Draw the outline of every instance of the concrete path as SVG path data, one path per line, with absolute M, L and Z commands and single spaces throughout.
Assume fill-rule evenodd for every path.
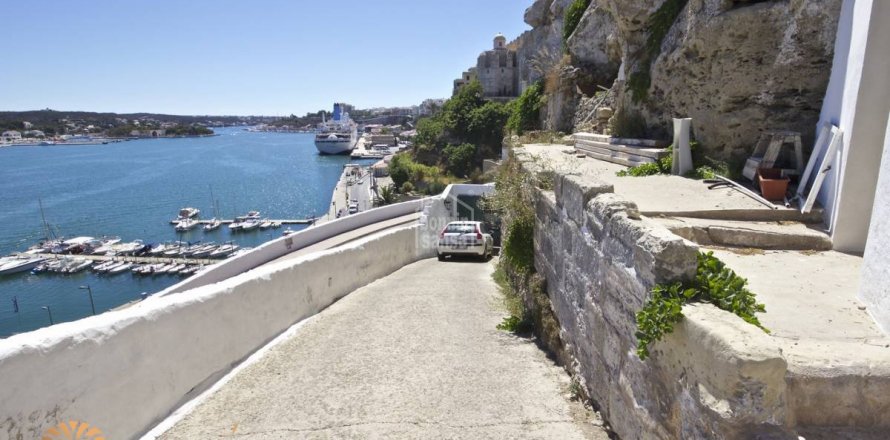
M 604 431 L 590 423 L 591 417 L 576 403 L 568 401 L 569 379 L 562 369 L 553 364 L 532 342 L 495 330 L 504 313 L 499 310 L 499 294 L 491 278 L 494 262 L 439 262 L 431 258 L 412 264 L 351 294 L 304 323 L 295 333 L 243 370 L 160 438 L 167 439 L 224 438 L 288 439 L 297 438 L 499 438 L 608 439 Z

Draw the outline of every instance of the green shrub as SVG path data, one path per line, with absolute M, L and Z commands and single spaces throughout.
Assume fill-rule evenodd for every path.
M 527 131 L 539 129 L 540 111 L 544 104 L 545 97 L 542 83 L 539 81 L 525 89 L 520 96 L 515 102 L 512 107 L 512 111 L 506 123 L 506 127 L 510 131 L 520 135 Z
M 647 126 L 645 121 L 639 113 L 624 109 L 619 109 L 610 121 L 610 131 L 612 136 L 627 138 L 644 138 L 647 134 Z
M 648 91 L 651 85 L 651 78 L 650 74 L 651 64 L 659 54 L 664 38 L 689 0 L 666 0 L 649 18 L 647 25 L 648 36 L 645 45 L 645 51 L 635 72 L 631 73 L 626 85 L 632 93 L 632 99 L 636 102 L 646 101 L 648 97 Z
M 497 329 L 519 334 L 531 333 L 533 329 L 533 322 L 526 316 L 508 315 L 510 316 L 504 318 L 502 322 L 496 326 Z
M 651 79 L 650 72 L 651 64 L 647 61 L 639 68 L 640 70 L 631 73 L 627 82 L 627 87 L 632 93 L 632 100 L 636 103 L 648 100 L 648 91 L 651 85 Z
M 466 176 L 473 170 L 476 156 L 476 149 L 474 145 L 467 143 L 457 145 L 449 145 L 443 150 L 443 154 L 446 164 L 446 170 L 454 176 L 462 177 Z
M 563 39 L 564 47 L 567 51 L 567 41 L 576 29 L 584 13 L 590 4 L 592 0 L 574 0 L 570 6 L 565 10 L 563 23 L 564 27 L 563 32 Z
M 410 182 L 404 182 L 400 187 L 400 192 L 403 194 L 408 194 L 414 191 L 415 189 L 414 185 Z
M 507 228 L 503 241 L 501 253 L 503 259 L 519 273 L 531 273 L 534 269 L 534 248 L 533 244 L 534 226 L 534 217 L 525 217 L 515 219 Z
M 447 186 L 447 184 L 438 179 L 428 182 L 427 189 L 427 195 L 436 195 L 440 194 L 444 191 Z
M 653 175 L 664 174 L 664 173 L 658 163 L 645 163 L 627 169 L 618 171 L 616 175 L 621 177 L 628 176 L 638 177 L 649 176 Z
M 674 325 L 682 319 L 682 305 L 692 302 L 705 302 L 735 314 L 747 322 L 769 332 L 760 322 L 755 313 L 765 313 L 765 305 L 756 302 L 756 296 L 746 288 L 747 280 L 739 276 L 711 253 L 700 253 L 697 258 L 697 270 L 695 278 L 692 282 L 655 285 L 651 292 L 652 296 L 636 315 L 637 327 L 636 336 L 638 340 L 637 353 L 641 359 L 646 359 L 650 354 L 648 349 L 651 343 L 660 340 L 666 334 L 672 332 Z
M 405 154 L 395 154 L 388 165 L 388 172 L 393 181 L 394 185 L 399 188 L 411 178 L 410 164 L 413 162 L 409 156 Z

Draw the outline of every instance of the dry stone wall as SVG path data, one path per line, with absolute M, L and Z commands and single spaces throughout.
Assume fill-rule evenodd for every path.
M 621 439 L 740 439 L 762 434 L 766 438 L 795 438 L 785 427 L 785 362 L 766 334 L 731 314 L 709 305 L 686 306 L 686 317 L 665 340 L 654 345 L 651 357 L 644 362 L 636 354 L 636 313 L 648 299 L 653 285 L 694 277 L 698 247 L 641 217 L 635 204 L 614 193 L 611 185 L 579 175 L 556 175 L 553 191 L 540 191 L 535 202 L 536 219 L 534 239 L 536 269 L 546 280 L 546 288 L 564 347 L 562 357 Z M 529 162 L 527 170 L 537 167 Z

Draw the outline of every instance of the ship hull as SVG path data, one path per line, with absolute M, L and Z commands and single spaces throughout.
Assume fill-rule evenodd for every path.
M 347 154 L 351 152 L 355 146 L 355 141 L 351 140 L 334 141 L 322 140 L 316 140 L 315 145 L 320 154 L 327 155 L 336 155 Z

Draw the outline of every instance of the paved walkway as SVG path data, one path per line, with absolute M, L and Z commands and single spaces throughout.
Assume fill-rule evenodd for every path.
M 504 315 L 497 307 L 499 295 L 491 277 L 494 262 L 440 262 L 430 258 L 408 266 L 353 293 L 307 321 L 295 333 L 238 374 L 160 438 L 169 439 L 220 438 L 294 439 L 299 438 L 488 438 L 607 439 L 605 432 L 584 420 L 585 413 L 577 403 L 568 401 L 569 379 L 562 369 L 554 365 L 533 343 L 494 329 Z

